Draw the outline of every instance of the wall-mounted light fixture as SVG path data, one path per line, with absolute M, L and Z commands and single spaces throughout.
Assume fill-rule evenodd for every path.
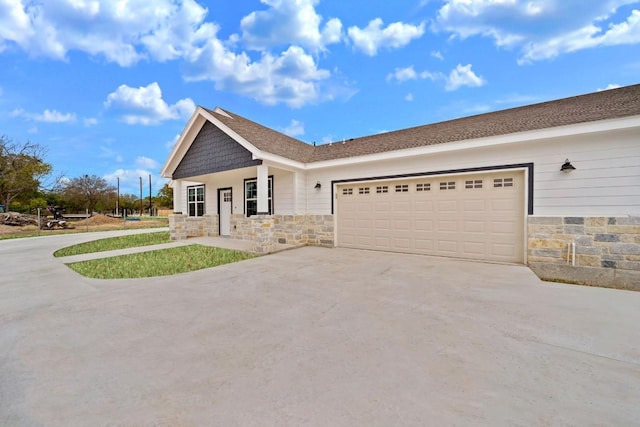
M 568 173 L 576 169 L 569 161 L 570 160 L 566 159 L 560 170 L 563 172 Z
M 318 181 L 315 186 L 314 188 L 316 189 L 320 189 L 321 187 L 321 183 Z

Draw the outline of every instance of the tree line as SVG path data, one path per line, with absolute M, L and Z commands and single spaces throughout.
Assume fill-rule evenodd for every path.
M 108 183 L 105 179 L 94 174 L 87 174 L 72 178 L 52 177 L 53 166 L 45 160 L 46 150 L 43 146 L 31 142 L 17 143 L 4 136 L 0 136 L 0 205 L 3 205 L 5 211 L 12 211 L 24 213 L 36 213 L 38 208 L 45 210 L 49 206 L 57 206 L 68 213 L 88 211 L 92 212 L 113 213 L 117 207 L 120 213 L 124 208 L 131 212 L 140 211 L 141 203 L 140 196 L 132 194 L 118 194 L 116 187 Z M 166 183 L 151 200 L 152 208 L 171 208 L 173 204 L 173 189 Z M 142 212 L 150 210 L 148 193 L 142 200 Z

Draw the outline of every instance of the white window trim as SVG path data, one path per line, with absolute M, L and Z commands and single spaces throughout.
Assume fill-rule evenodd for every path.
M 187 187 L 187 212 L 188 216 L 195 216 L 193 217 L 204 216 L 206 213 L 205 208 L 206 206 L 205 201 L 206 193 L 205 189 L 205 185 L 197 185 L 195 186 L 191 186 Z M 202 200 L 197 200 L 198 191 L 197 191 L 200 187 L 202 190 Z M 198 205 L 202 205 L 202 215 L 198 215 Z M 191 205 L 195 205 L 194 211 L 196 215 L 191 215 L 191 208 L 190 210 Z M 190 201 L 190 194 L 193 190 L 195 201 Z
M 255 198 L 247 198 L 247 183 L 255 182 L 257 186 L 257 178 L 253 178 L 249 179 L 244 179 L 244 211 L 245 217 L 249 217 L 248 212 L 248 201 L 255 201 L 257 205 L 257 192 Z M 274 211 L 273 206 L 273 176 L 268 176 L 268 192 L 269 196 L 268 197 L 269 215 L 272 215 Z

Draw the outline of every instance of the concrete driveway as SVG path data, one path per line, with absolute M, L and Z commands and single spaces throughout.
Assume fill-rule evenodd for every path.
M 116 281 L 91 280 L 78 276 L 51 256 L 54 249 L 96 237 L 68 235 L 0 242 L 0 426 L 80 426 L 319 425 L 323 426 L 458 425 L 621 425 L 640 425 L 640 293 L 540 282 L 527 268 L 414 256 L 341 249 L 303 248 L 207 270 L 165 278 Z M 99 233 L 102 238 L 116 233 Z

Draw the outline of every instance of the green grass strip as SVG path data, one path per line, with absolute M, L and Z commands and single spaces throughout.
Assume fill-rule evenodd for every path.
M 55 257 L 60 257 L 100 252 L 137 247 L 166 243 L 170 242 L 169 232 L 154 232 L 115 237 L 96 240 L 63 248 L 53 253 Z
M 120 279 L 153 277 L 178 274 L 235 262 L 255 257 L 255 255 L 239 251 L 199 245 L 191 245 L 159 250 L 67 264 L 73 270 L 86 277 L 102 279 Z

